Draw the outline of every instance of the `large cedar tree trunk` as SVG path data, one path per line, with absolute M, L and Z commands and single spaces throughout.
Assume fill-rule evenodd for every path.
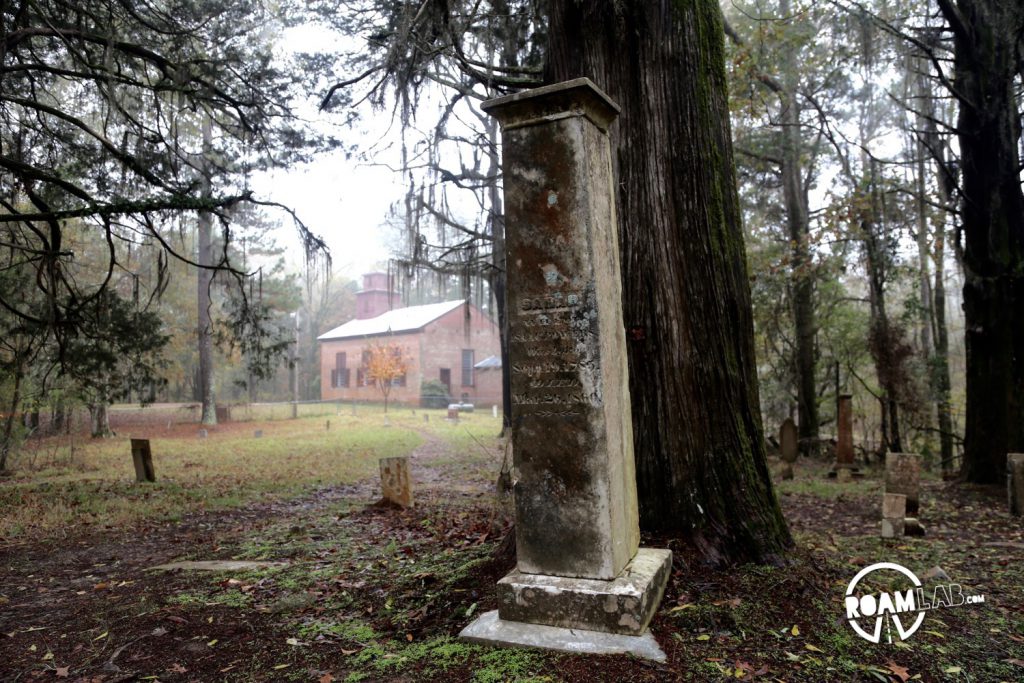
M 962 194 L 961 211 L 964 240 L 964 306 L 966 333 L 966 421 L 963 475 L 973 483 L 995 483 L 1005 479 L 1006 453 L 1024 451 L 1024 200 L 1020 179 L 1020 114 L 1014 92 L 1014 79 L 1021 67 L 1021 36 L 1024 31 L 1024 5 L 1018 0 L 958 0 L 954 9 L 950 0 L 939 2 L 955 34 L 955 71 L 953 81 L 961 106 L 957 125 L 962 167 Z
M 641 0 L 595 1 L 551 0 L 547 80 L 553 82 L 587 75 L 623 108 L 610 134 L 619 187 L 617 200 L 623 273 L 623 306 L 627 337 L 641 525 L 646 530 L 672 533 L 693 543 L 701 562 L 777 561 L 792 542 L 774 493 L 766 463 L 756 380 L 751 304 L 732 156 L 724 65 L 723 29 L 719 5 L 711 2 L 652 3 Z

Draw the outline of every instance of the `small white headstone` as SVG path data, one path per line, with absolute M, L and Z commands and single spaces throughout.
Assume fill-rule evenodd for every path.
M 883 519 L 881 523 L 881 538 L 896 538 L 904 536 L 904 519 L 900 518 L 901 519 Z
M 891 538 L 902 537 L 905 532 L 905 521 L 907 505 L 907 496 L 903 494 L 883 493 L 882 510 L 881 533 L 882 538 Z

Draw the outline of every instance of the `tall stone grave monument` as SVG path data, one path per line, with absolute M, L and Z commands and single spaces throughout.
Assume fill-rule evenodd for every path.
M 798 453 L 798 430 L 792 418 L 786 418 L 780 427 L 779 433 L 780 455 L 784 463 L 782 474 L 782 478 L 788 480 L 793 479 L 794 475 L 792 464 L 796 461 Z
M 657 659 L 664 657 L 646 628 L 662 596 L 671 566 L 671 551 L 639 548 L 638 516 L 612 168 L 607 131 L 619 108 L 588 79 L 578 79 L 485 102 L 482 108 L 502 124 L 512 412 L 513 484 L 516 524 L 517 568 L 497 583 L 499 610 L 483 615 L 461 633 L 469 640 L 590 652 L 628 652 Z

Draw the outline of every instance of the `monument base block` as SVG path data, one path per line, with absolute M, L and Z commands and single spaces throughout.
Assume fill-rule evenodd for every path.
M 857 466 L 849 464 L 835 464 L 827 474 L 827 478 L 834 479 L 848 480 L 855 478 L 859 479 L 865 477 L 865 473 L 861 471 Z
M 662 597 L 671 569 L 671 550 L 641 548 L 618 576 L 610 581 L 522 573 L 516 569 L 498 582 L 497 589 L 500 616 L 502 620 L 637 636 L 645 631 Z
M 666 662 L 666 656 L 650 632 L 639 635 L 625 635 L 504 620 L 499 617 L 497 609 L 482 615 L 465 628 L 458 636 L 461 640 L 483 644 L 508 647 L 530 647 L 582 654 L 628 654 L 662 663 Z

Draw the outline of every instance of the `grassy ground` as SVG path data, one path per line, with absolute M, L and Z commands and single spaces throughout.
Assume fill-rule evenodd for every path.
M 438 415 L 398 411 L 384 428 L 380 412 L 333 416 L 329 432 L 323 419 L 222 428 L 202 442 L 191 432 L 154 442 L 159 485 L 132 485 L 127 445 L 98 444 L 66 468 L 47 468 L 0 485 L 1 496 L 32 490 L 38 512 L 88 482 L 97 520 L 85 526 L 81 506 L 69 506 L 61 523 L 23 521 L 21 535 L 0 542 L 0 680 L 316 681 L 725 681 L 1024 681 L 1024 541 L 1021 524 L 1005 515 L 1000 490 L 966 488 L 925 478 L 921 515 L 929 535 L 887 542 L 877 537 L 881 484 L 876 472 L 849 484 L 826 479 L 824 466 L 800 462 L 796 480 L 778 483 L 779 498 L 797 542 L 788 567 L 743 566 L 715 572 L 697 564 L 688 550 L 664 539 L 646 538 L 645 546 L 673 545 L 674 573 L 651 629 L 669 658 L 663 666 L 619 656 L 600 658 L 467 645 L 453 638 L 475 615 L 495 607 L 494 584 L 512 565 L 493 554 L 508 526 L 507 510 L 495 497 L 493 483 L 505 457 L 490 413 L 468 416 L 456 426 Z M 857 570 L 876 561 L 900 562 L 920 576 L 937 565 L 968 594 L 985 594 L 985 605 L 929 612 L 920 632 L 904 643 L 872 645 L 856 636 L 843 617 L 842 593 Z M 409 511 L 376 506 L 375 457 L 410 452 L 418 504 Z M 288 565 L 240 573 L 152 572 L 149 566 L 184 558 L 274 560 Z M 135 492 L 144 500 L 117 525 L 109 522 L 125 492 Z M 181 500 L 206 502 L 190 513 L 174 507 Z M 208 462 L 197 472 L 195 448 L 204 448 Z
M 377 458 L 408 454 L 421 443 L 423 430 L 444 431 L 441 412 L 433 410 L 433 423 L 423 423 L 423 411 L 391 410 L 387 418 L 392 427 L 386 427 L 382 407 L 361 405 L 354 416 L 350 406 L 332 416 L 263 422 L 232 422 L 207 429 L 208 438 L 200 438 L 198 424 L 172 422 L 176 413 L 156 413 L 107 439 L 74 438 L 46 439 L 30 444 L 13 476 L 0 487 L 0 538 L 41 537 L 56 533 L 65 534 L 79 525 L 117 527 L 149 520 L 178 519 L 184 514 L 199 509 L 218 509 L 237 506 L 268 495 L 295 495 L 312 487 L 356 482 L 376 472 Z M 129 438 L 150 438 L 157 478 L 156 485 L 135 484 Z M 490 415 L 477 414 L 478 421 L 491 420 Z

